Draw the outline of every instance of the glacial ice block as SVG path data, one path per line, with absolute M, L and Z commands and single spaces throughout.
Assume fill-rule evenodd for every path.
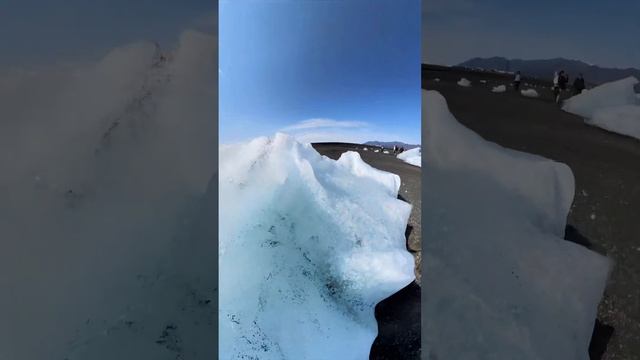
M 220 358 L 299 359 L 366 359 L 377 332 L 374 309 L 377 303 L 407 285 L 414 279 L 414 258 L 406 251 L 404 234 L 411 207 L 397 198 L 399 179 L 396 175 L 377 170 L 364 163 L 356 152 L 347 152 L 337 162 L 320 155 L 308 144 L 300 144 L 283 133 L 271 138 L 259 138 L 247 143 L 221 146 L 219 187 L 220 221 L 219 237 L 220 329 Z

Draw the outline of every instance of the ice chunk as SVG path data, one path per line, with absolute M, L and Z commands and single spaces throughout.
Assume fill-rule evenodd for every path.
M 400 178 L 398 175 L 376 169 L 365 163 L 357 152 L 349 151 L 341 155 L 336 164 L 349 170 L 350 173 L 358 177 L 371 179 L 377 182 L 384 187 L 391 196 L 397 196 L 401 183 Z
M 215 230 L 208 233 L 192 225 L 199 221 L 206 230 L 216 209 L 207 211 L 202 204 L 217 198 L 215 187 L 207 188 L 217 169 L 215 134 L 217 108 L 211 99 L 217 97 L 215 62 L 217 55 L 216 37 L 198 32 L 185 32 L 172 50 L 161 49 L 148 42 L 116 48 L 100 61 L 66 66 L 48 65 L 32 75 L 24 73 L 9 87 L 0 74 L 0 161 L 1 165 L 0 237 L 4 246 L 0 256 L 0 271 L 6 292 L 1 296 L 0 357 L 10 359 L 140 359 L 213 358 L 211 339 L 217 330 L 208 319 L 215 317 Z
M 627 78 L 603 84 L 566 100 L 563 105 L 563 110 L 587 118 L 591 118 L 597 110 L 608 107 L 628 105 L 640 105 L 635 93 L 634 87 L 639 81 L 634 77 L 627 77 Z
M 567 214 L 573 198 L 574 183 L 571 171 L 567 166 L 536 156 L 510 150 L 486 141 L 457 122 L 448 110 L 445 99 L 436 91 L 423 92 L 423 123 L 426 128 L 424 181 L 427 185 L 425 195 L 424 252 L 423 285 L 426 289 L 423 336 L 427 346 L 422 350 L 429 357 L 444 359 L 588 359 L 587 351 L 600 298 L 604 289 L 609 267 L 608 259 L 562 239 Z
M 523 89 L 522 91 L 521 89 L 521 94 L 526 97 L 530 97 L 535 98 L 539 97 L 539 96 L 538 92 L 534 89 Z
M 587 124 L 597 126 L 609 131 L 633 137 L 640 139 L 640 100 L 634 91 L 634 87 L 639 81 L 633 77 L 629 77 L 624 79 L 604 84 L 575 96 L 565 101 L 563 108 L 564 110 L 584 117 Z
M 596 110 L 591 119 L 585 119 L 585 123 L 600 127 L 606 130 L 640 139 L 640 105 L 623 105 L 621 106 L 606 107 Z
M 506 86 L 504 85 L 499 85 L 492 88 L 492 92 L 497 93 L 501 93 L 506 91 Z
M 469 87 L 471 86 L 471 82 L 467 79 L 466 78 L 462 78 L 456 83 L 459 85 L 463 87 Z
M 398 158 L 410 164 L 420 167 L 421 165 L 421 148 L 419 147 L 417 148 L 411 149 L 403 152 L 397 155 L 397 159 Z
M 564 234 L 565 218 L 573 199 L 574 191 L 574 180 L 572 172 L 565 164 L 554 162 L 542 157 L 522 152 L 507 150 L 498 144 L 487 142 L 475 133 L 459 124 L 447 108 L 445 100 L 439 93 L 435 92 L 425 98 L 426 104 L 430 106 L 423 114 L 423 121 L 427 121 L 427 128 L 431 134 L 438 133 L 438 137 L 429 135 L 429 142 L 425 153 L 430 164 L 445 168 L 461 168 L 493 176 L 506 188 L 517 193 L 531 203 L 536 210 L 537 216 L 533 219 L 537 226 L 544 228 L 560 236 Z
M 272 138 L 260 138 L 244 144 L 222 146 L 220 153 L 220 256 L 219 260 L 220 302 L 220 359 L 246 357 L 265 359 L 366 359 L 377 331 L 373 308 L 377 303 L 414 280 L 413 258 L 406 250 L 404 234 L 411 207 L 397 198 L 400 180 L 396 175 L 375 169 L 363 162 L 357 152 L 347 152 L 336 161 L 320 155 L 308 144 L 301 144 L 281 133 Z

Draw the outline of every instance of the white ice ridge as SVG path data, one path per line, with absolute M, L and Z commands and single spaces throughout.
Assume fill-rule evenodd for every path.
M 363 162 L 357 152 L 346 152 L 336 161 L 320 155 L 308 144 L 302 144 L 283 134 L 277 134 L 272 138 L 259 138 L 247 143 L 221 146 L 220 153 L 219 204 L 220 208 L 219 249 L 219 302 L 220 358 L 299 359 L 366 359 L 377 332 L 374 307 L 378 302 L 404 287 L 414 279 L 413 257 L 407 252 L 404 235 L 411 207 L 397 198 L 400 180 L 397 175 L 375 169 Z
M 423 351 L 429 357 L 444 359 L 588 359 L 588 347 L 598 306 L 608 275 L 609 261 L 602 256 L 562 239 L 569 209 L 573 199 L 574 181 L 571 170 L 565 165 L 540 157 L 507 149 L 485 140 L 460 124 L 449 111 L 444 97 L 434 91 L 423 92 L 423 123 L 426 127 L 424 179 L 425 186 L 424 240 L 423 285 L 427 290 L 422 338 L 427 343 Z
M 634 91 L 634 87 L 639 81 L 634 77 L 629 77 L 624 79 L 603 84 L 599 86 L 575 96 L 565 101 L 563 106 L 563 110 L 576 114 L 585 118 L 585 123 L 613 132 L 634 137 L 640 140 L 640 99 Z
M 397 158 L 406 162 L 412 165 L 420 167 L 421 165 L 421 148 L 419 147 L 417 148 L 411 149 L 403 152 L 397 155 Z

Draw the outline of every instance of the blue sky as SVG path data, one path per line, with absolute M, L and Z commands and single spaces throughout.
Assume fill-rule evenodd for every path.
M 245 140 L 256 136 L 271 135 L 278 131 L 289 132 L 304 141 L 340 141 L 397 140 L 414 143 L 420 143 L 420 1 L 412 0 L 222 0 L 219 12 L 219 50 L 220 142 L 225 143 Z
M 208 24 L 217 10 L 216 2 L 212 0 L 59 0 L 52 1 L 31 0 L 0 0 L 0 66 L 23 67 L 39 66 L 54 63 L 81 62 L 102 57 L 112 48 L 140 40 L 157 41 L 163 46 L 169 47 L 174 46 L 181 32 L 187 28 L 210 30 L 212 25 Z
M 529 1 L 495 0 L 476 1 L 470 0 L 422 0 L 423 26 L 423 61 L 447 65 L 456 64 L 473 57 L 505 56 L 511 58 L 533 59 L 562 57 L 582 60 L 589 63 L 610 67 L 640 67 L 640 0 L 624 0 L 612 1 L 590 0 L 555 1 L 547 0 Z

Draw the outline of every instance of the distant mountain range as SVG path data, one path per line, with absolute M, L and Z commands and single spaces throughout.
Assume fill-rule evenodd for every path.
M 582 73 L 586 81 L 591 84 L 599 84 L 632 76 L 640 79 L 640 69 L 632 68 L 621 69 L 613 68 L 607 68 L 588 64 L 581 61 L 560 58 L 541 60 L 532 60 L 510 59 L 502 57 L 493 57 L 489 58 L 474 58 L 457 65 L 462 67 L 511 72 L 520 71 L 525 76 L 529 76 L 544 79 L 552 79 L 554 72 L 558 70 L 563 70 L 569 74 L 571 79 L 580 73 Z
M 420 145 L 416 145 L 408 144 L 401 142 L 398 141 L 392 142 L 369 141 L 364 143 L 364 145 L 368 145 L 381 147 L 388 148 L 392 148 L 395 146 L 400 147 L 404 147 L 405 150 L 408 150 L 414 148 L 420 147 Z

